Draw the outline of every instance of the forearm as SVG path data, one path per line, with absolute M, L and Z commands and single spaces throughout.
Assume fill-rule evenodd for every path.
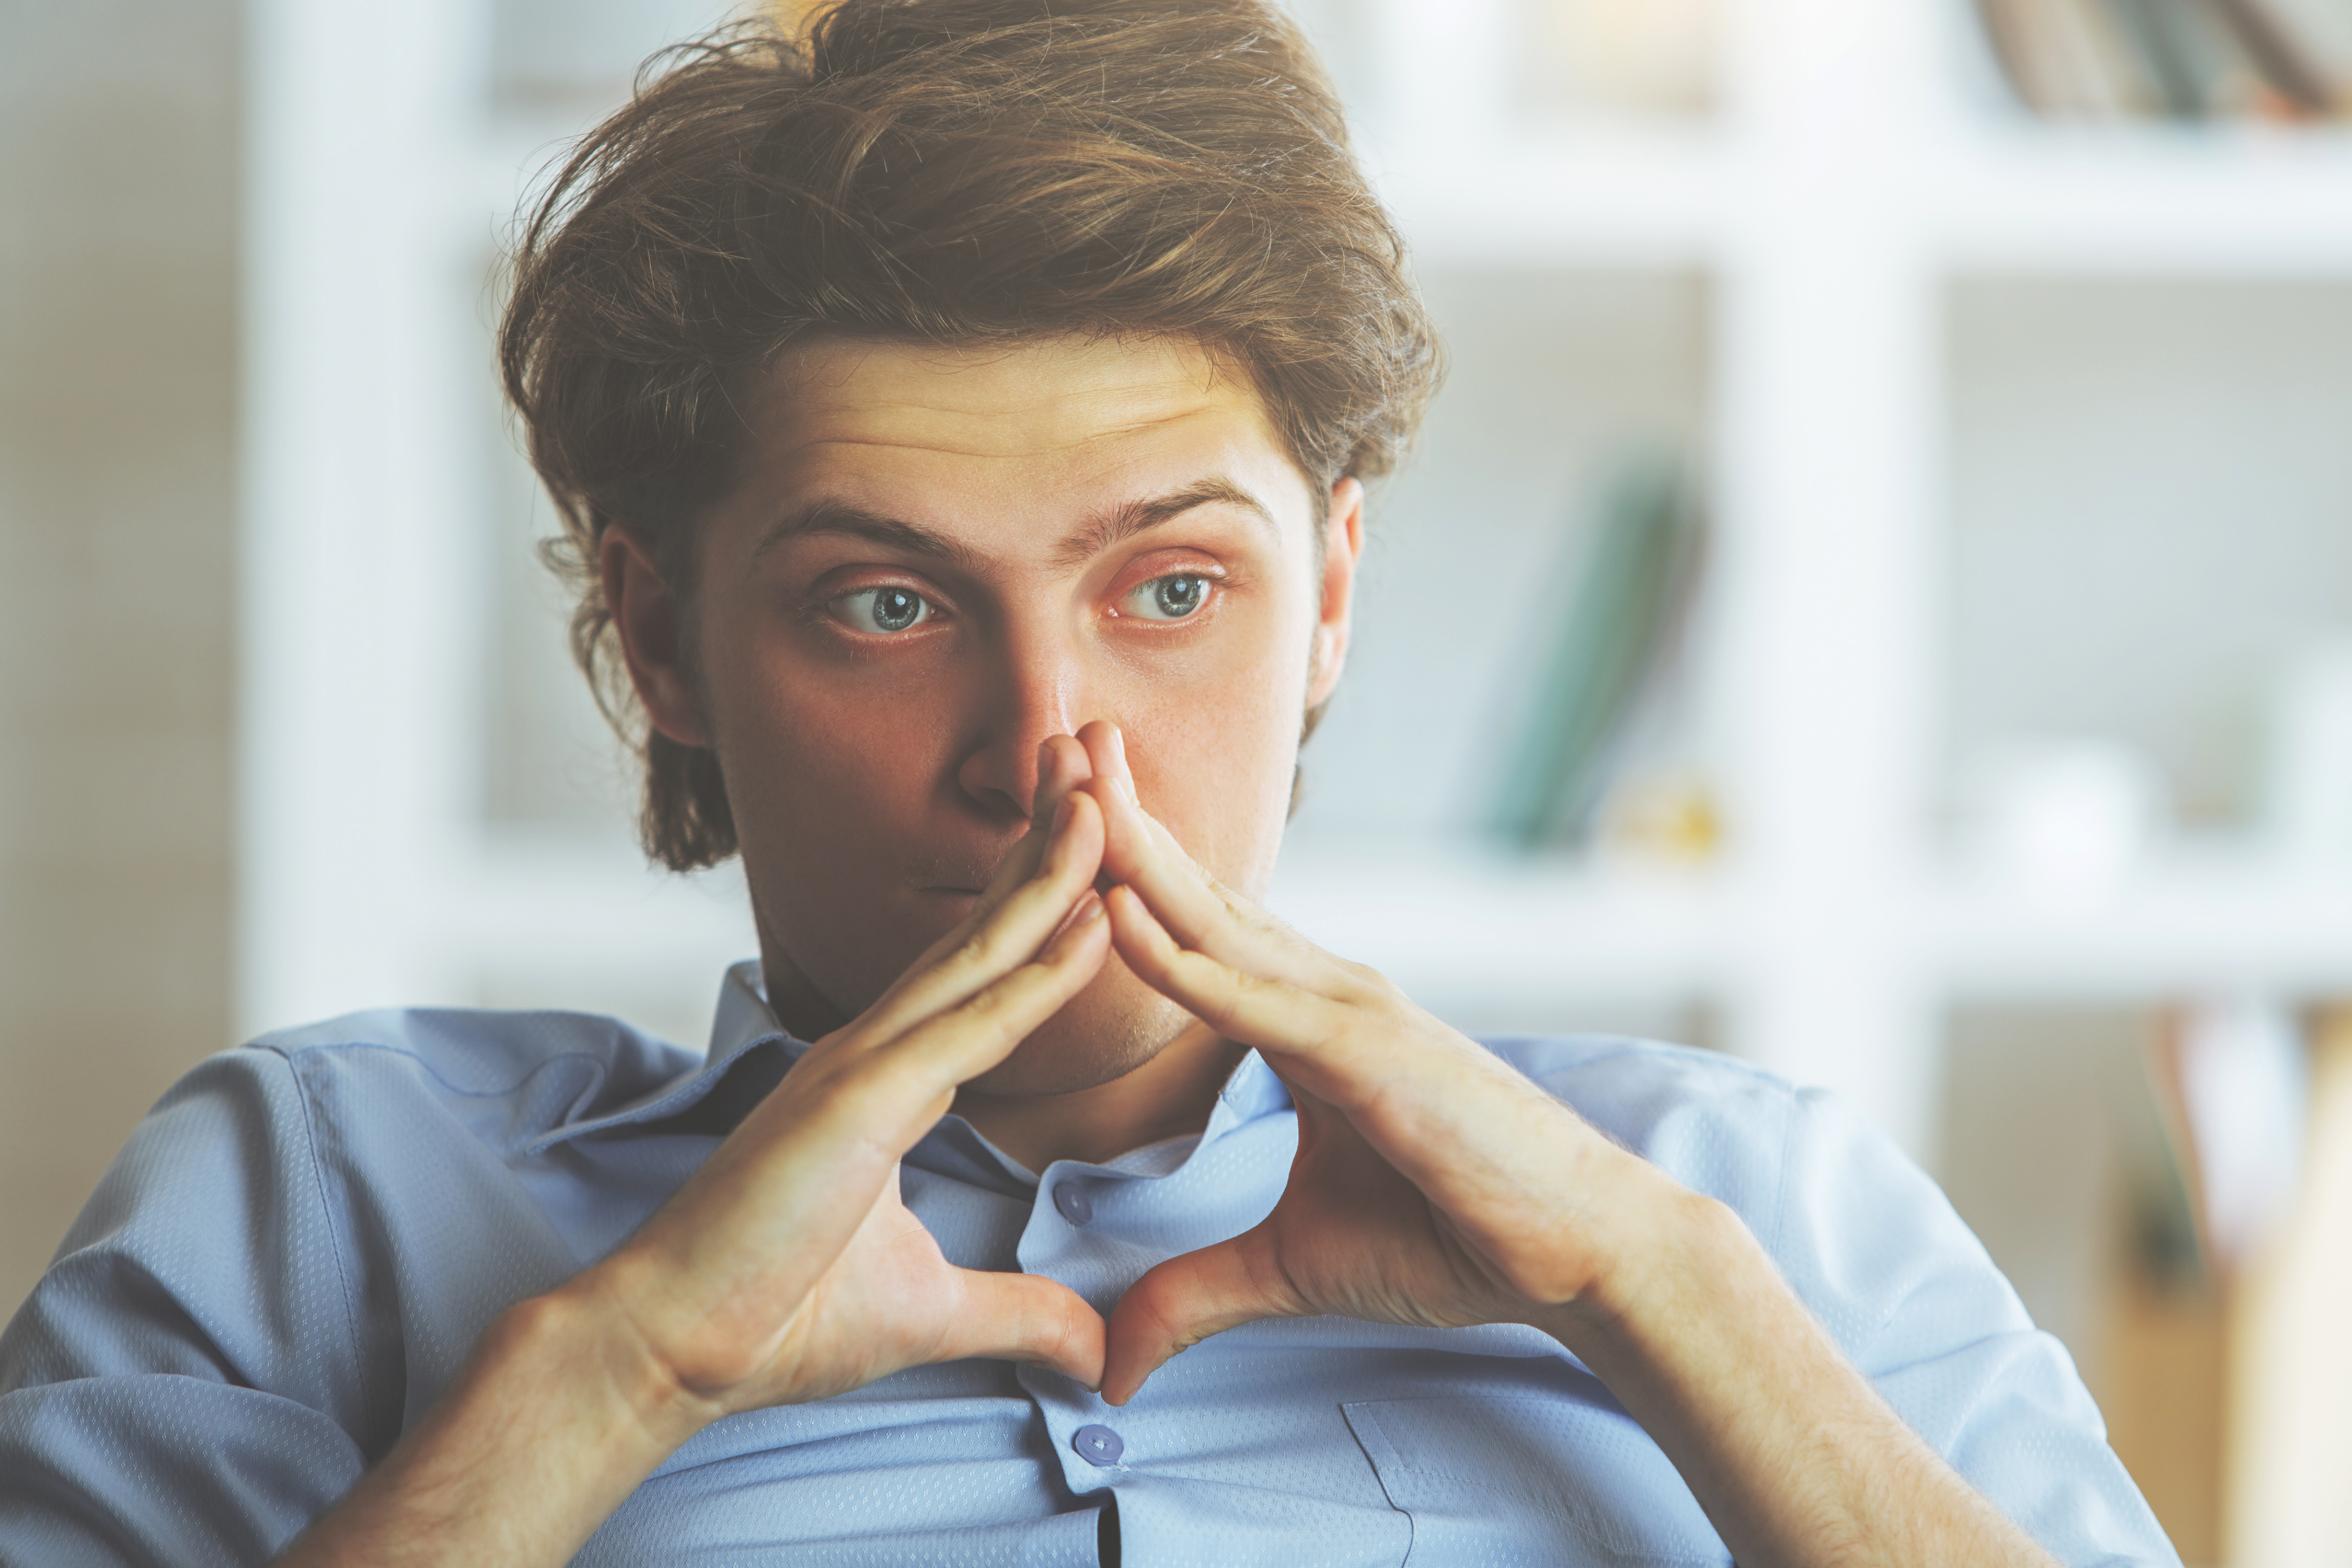
M 511 1309 L 494 1322 L 452 1386 L 384 1459 L 278 1560 L 281 1568 L 456 1564 L 496 1568 L 564 1563 L 641 1481 L 715 1413 L 677 1387 L 634 1340 L 624 1317 L 607 1310 L 586 1279 Z
M 1957 1474 L 1876 1393 L 1781 1279 L 1769 1256 L 1729 1209 L 1660 1181 L 1640 1206 L 1641 1230 L 1587 1297 L 1544 1325 L 1591 1368 L 1672 1459 L 1738 1562 L 1749 1568 L 1858 1564 L 2049 1565 L 2052 1560 Z

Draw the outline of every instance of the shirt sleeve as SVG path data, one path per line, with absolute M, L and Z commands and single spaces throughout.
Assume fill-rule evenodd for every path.
M 312 1149 L 308 1105 L 284 1057 L 250 1047 L 204 1062 L 158 1104 L 111 1165 L 45 1276 L 0 1340 L 0 1561 L 46 1565 L 265 1563 L 342 1495 L 396 1434 L 397 1418 L 370 1419 L 371 1400 L 344 1254 Z
M 1790 1284 L 1896 1411 L 1978 1489 L 2059 1560 L 2076 1568 L 2120 1564 L 2179 1565 L 2179 1556 L 2105 1439 L 2104 1422 L 2063 1343 L 2035 1327 L 2010 1283 L 1934 1181 L 1848 1101 L 1830 1091 L 1802 1088 L 1716 1053 L 1625 1040 L 1503 1040 L 1496 1048 L 1609 1134 L 1690 1187 L 1730 1205 L 1763 1244 Z
M 2105 1438 L 2104 1422 L 2064 1347 L 2035 1327 L 2009 1283 L 1934 1183 L 1849 1104 L 1832 1093 L 1794 1090 L 1774 1204 L 1750 1220 L 1796 1289 L 1895 1409 L 1971 1483 L 2060 1560 L 2070 1564 L 2179 1564 L 2179 1557 Z

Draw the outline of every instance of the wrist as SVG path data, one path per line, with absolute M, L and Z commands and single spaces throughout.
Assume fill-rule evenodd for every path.
M 508 1358 L 528 1382 L 560 1381 L 575 1418 L 625 1449 L 653 1454 L 647 1471 L 727 1410 L 688 1384 L 644 1328 L 648 1318 L 629 1289 L 634 1271 L 617 1257 L 584 1271 L 553 1290 L 514 1305 L 485 1337 L 484 1348 Z
M 1738 1215 L 1722 1203 L 1684 1186 L 1639 1156 L 1618 1150 L 1603 1203 L 1581 1241 L 1587 1262 L 1582 1288 L 1571 1298 L 1549 1310 L 1538 1324 L 1590 1363 L 1650 1354 L 1662 1348 L 1648 1342 L 1689 1330 L 1695 1321 L 1713 1316 L 1750 1284 L 1759 1267 L 1777 1279 L 1777 1272 Z
M 2032 1563 L 2049 1568 L 2050 1560 L 1969 1488 L 1885 1402 L 1782 1277 L 1773 1258 L 1733 1209 L 1656 1173 L 1647 1192 L 1617 1201 L 1593 1255 L 1590 1288 L 1538 1322 L 1592 1372 L 1671 1459 L 1739 1563 L 1762 1565 L 1853 1561 Z

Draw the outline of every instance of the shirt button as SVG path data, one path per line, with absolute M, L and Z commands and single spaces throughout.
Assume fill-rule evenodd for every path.
M 1082 1185 L 1075 1182 L 1066 1181 L 1056 1184 L 1053 1193 L 1053 1201 L 1057 1210 L 1070 1225 L 1080 1226 L 1087 1225 L 1093 1216 L 1092 1202 Z M 1103 1428 L 1089 1428 L 1089 1430 L 1108 1430 Z
M 1081 1457 L 1096 1467 L 1108 1468 L 1118 1465 L 1123 1451 L 1123 1441 L 1117 1432 L 1107 1426 L 1088 1425 L 1077 1429 L 1073 1435 L 1072 1447 Z

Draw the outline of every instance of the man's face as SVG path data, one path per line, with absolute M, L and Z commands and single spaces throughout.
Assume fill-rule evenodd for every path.
M 753 432 L 739 482 L 705 520 L 696 596 L 700 709 L 677 721 L 719 755 L 780 1009 L 845 1020 L 866 1007 L 923 950 L 966 914 L 1000 858 L 1027 828 L 1042 741 L 1101 718 L 1120 726 L 1140 800 L 1214 877 L 1254 897 L 1268 883 L 1285 821 L 1303 711 L 1337 680 L 1361 521 L 1358 486 L 1316 495 L 1275 437 L 1248 378 L 1191 343 L 1055 341 L 967 351 L 835 339 L 791 351 L 749 414 Z M 975 1087 L 1010 1094 L 1060 1093 L 1110 1080 L 1149 1058 L 1189 1021 L 1113 959 L 1087 991 Z

